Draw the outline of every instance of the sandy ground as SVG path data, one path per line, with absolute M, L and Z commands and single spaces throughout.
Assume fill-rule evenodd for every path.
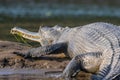
M 1 69 L 5 68 L 20 69 L 30 68 L 31 69 L 45 69 L 49 70 L 54 69 L 58 70 L 56 69 L 64 70 L 64 69 L 69 62 L 70 60 L 63 55 L 65 54 L 50 55 L 38 58 L 30 58 L 26 59 L 22 57 L 12 53 L 17 52 L 24 52 L 28 50 L 29 49 L 31 48 L 27 46 L 26 46 L 23 44 L 15 42 L 5 41 L 0 41 L 0 67 Z M 83 72 L 80 72 L 78 76 L 77 77 L 78 80 L 89 80 L 89 76 L 91 75 Z

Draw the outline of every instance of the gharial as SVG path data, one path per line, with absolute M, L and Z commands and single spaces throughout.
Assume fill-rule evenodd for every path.
M 64 75 L 65 80 L 71 80 L 79 71 L 83 71 L 93 73 L 93 74 L 91 77 L 92 80 L 111 80 L 115 78 L 116 76 L 120 76 L 120 27 L 117 26 L 109 23 L 100 22 L 97 22 L 89 24 L 82 26 L 80 26 L 72 28 L 66 27 L 65 28 L 57 26 L 51 27 L 43 27 L 39 29 L 39 32 L 31 32 L 22 28 L 14 27 L 11 31 L 12 34 L 17 34 L 22 36 L 25 38 L 36 41 L 41 43 L 42 46 L 37 48 L 33 48 L 27 51 L 24 55 L 24 56 L 39 57 L 44 55 L 55 54 L 63 52 L 64 54 L 72 59 L 67 66 L 63 72 L 63 77 Z M 19 52 L 15 54 L 24 54 Z

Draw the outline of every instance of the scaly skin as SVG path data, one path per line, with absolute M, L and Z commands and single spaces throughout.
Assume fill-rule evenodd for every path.
M 72 59 L 63 72 L 63 75 L 66 80 L 71 80 L 79 71 L 83 71 L 93 73 L 91 79 L 96 80 L 112 80 L 116 76 L 120 74 L 120 45 L 119 47 L 120 39 L 120 29 L 118 26 L 106 23 L 100 22 L 96 22 L 98 23 L 94 23 L 82 26 L 83 27 L 67 28 L 61 28 L 58 30 L 59 29 L 54 27 L 50 28 L 46 27 L 47 28 L 41 28 L 41 30 L 39 34 L 39 37 L 43 36 L 42 39 L 43 40 L 48 42 L 51 41 L 51 43 L 47 45 L 48 44 L 45 44 L 46 46 L 30 49 L 26 54 L 25 52 L 25 56 L 39 57 L 41 56 L 50 54 L 55 53 L 63 52 Z M 23 54 L 21 53 L 15 53 L 18 54 Z M 94 74 L 95 73 L 97 74 Z

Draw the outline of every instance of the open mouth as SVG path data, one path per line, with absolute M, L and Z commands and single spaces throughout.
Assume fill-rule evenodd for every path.
M 29 38 L 33 39 L 31 38 L 36 39 L 40 39 L 40 36 L 38 36 L 34 33 L 27 33 L 26 31 L 26 33 L 22 31 L 21 32 L 18 28 L 17 30 L 16 27 L 12 29 L 11 29 L 10 33 L 12 34 L 16 34 L 25 38 Z M 34 34 L 35 34 L 35 35 L 34 36 Z
M 42 36 L 40 36 L 40 34 L 36 32 L 31 32 L 27 30 L 17 27 L 15 27 L 11 29 L 10 33 L 16 36 L 15 37 L 17 36 L 15 35 L 21 36 L 19 37 L 23 40 L 21 41 L 24 41 L 23 38 L 33 41 L 38 42 L 43 46 L 48 45 L 52 43 L 52 40 L 51 42 L 48 38 L 48 40 Z

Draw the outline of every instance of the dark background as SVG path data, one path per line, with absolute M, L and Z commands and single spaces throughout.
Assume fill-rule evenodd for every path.
M 46 26 L 50 26 L 51 27 L 55 25 L 60 25 L 64 27 L 67 26 L 72 27 L 79 26 L 95 22 L 106 22 L 111 23 L 116 25 L 120 25 L 120 0 L 0 0 L 0 38 L 1 40 L 5 40 L 16 41 L 16 39 L 10 33 L 11 28 L 15 27 L 13 26 L 18 26 L 29 30 L 31 31 L 35 31 L 37 32 L 40 25 Z

